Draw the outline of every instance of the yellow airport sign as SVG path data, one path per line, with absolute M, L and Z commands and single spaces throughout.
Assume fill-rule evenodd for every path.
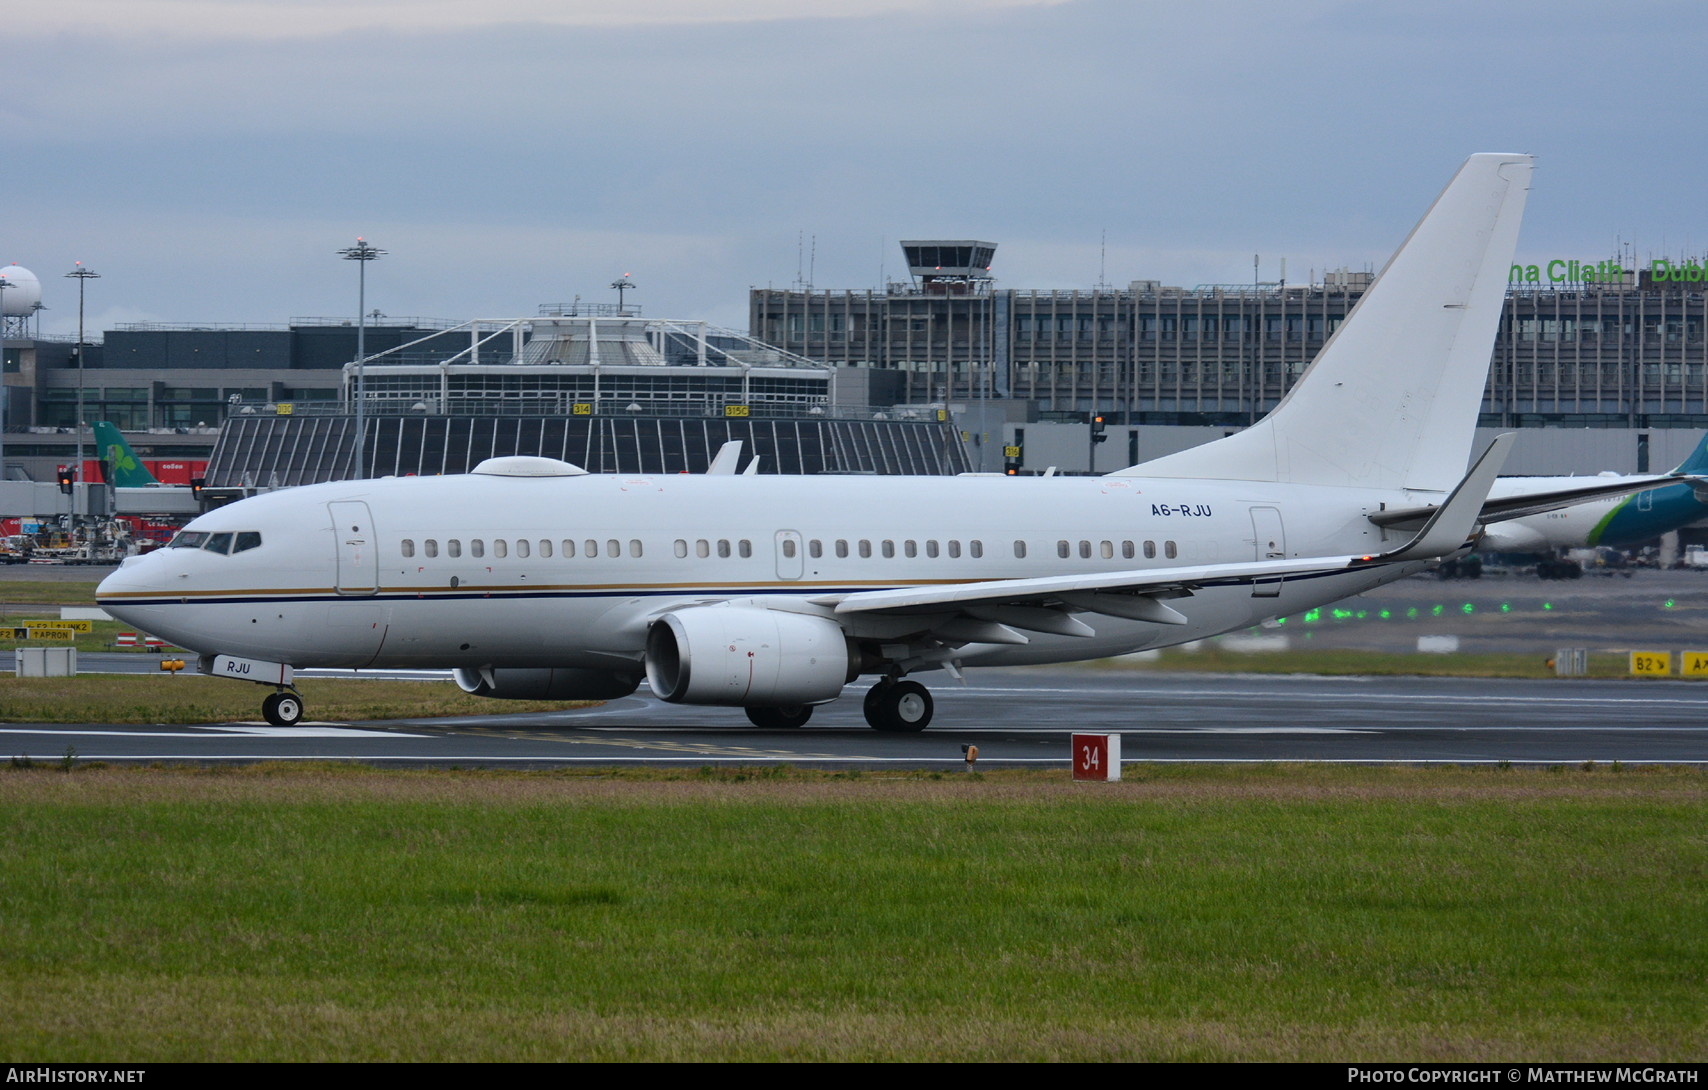
M 1681 652 L 1680 663 L 1680 672 L 1683 677 L 1708 677 L 1708 652 L 1686 650 Z
M 727 417 L 750 417 L 750 406 L 743 404 L 726 404 L 723 414 Z
M 1629 655 L 1630 673 L 1634 676 L 1671 676 L 1671 652 L 1633 651 Z
M 571 404 L 571 412 L 573 416 L 591 416 L 593 413 L 593 404 L 586 402 L 577 402 Z
M 294 404 L 287 402 L 281 402 L 275 404 L 275 409 L 276 415 L 284 416 L 293 415 Z
M 92 632 L 93 622 L 89 620 L 24 620 L 22 624 L 32 629 L 44 630 L 51 629 L 60 629 L 85 633 Z
M 10 632 L 10 638 L 17 640 L 38 640 L 48 642 L 74 642 L 77 635 L 75 631 L 64 629 L 24 627 L 12 627 L 5 630 Z

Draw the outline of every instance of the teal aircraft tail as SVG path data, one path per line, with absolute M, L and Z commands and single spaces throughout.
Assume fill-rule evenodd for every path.
M 108 485 L 127 488 L 159 486 L 160 482 L 145 467 L 116 427 L 111 422 L 99 421 L 93 424 L 95 444 L 99 459 L 103 462 Z
M 1587 534 L 1586 543 L 1590 545 L 1625 545 L 1643 542 L 1694 523 L 1708 514 L 1708 491 L 1695 479 L 1665 485 L 1629 495 L 1617 503 Z M 1704 432 L 1692 452 L 1670 475 L 1688 477 L 1708 476 L 1708 432 Z
M 1705 431 L 1692 452 L 1681 464 L 1672 471 L 1672 475 L 1703 475 L 1708 474 L 1708 431 Z

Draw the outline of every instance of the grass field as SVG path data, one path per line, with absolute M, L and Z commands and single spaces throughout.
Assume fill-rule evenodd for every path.
M 46 604 L 61 605 L 94 606 L 97 581 L 73 581 L 6 579 L 0 581 L 0 616 L 22 616 L 18 611 L 29 606 Z
M 159 770 L 0 768 L 0 812 L 8 848 L 0 892 L 0 1054 L 37 1060 L 980 1060 L 1269 1059 L 1292 1060 L 1700 1060 L 1707 1054 L 1708 778 L 1688 769 L 1188 768 L 1134 765 L 1121 785 L 1075 785 L 1054 774 L 867 776 L 781 772 L 625 773 L 381 773 L 350 769 Z

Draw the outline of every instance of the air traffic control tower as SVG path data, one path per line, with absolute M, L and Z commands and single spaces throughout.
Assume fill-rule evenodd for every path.
M 910 273 L 925 294 L 952 295 L 979 294 L 992 280 L 990 273 L 996 247 L 995 243 L 972 240 L 902 240 L 900 244 L 903 249 Z

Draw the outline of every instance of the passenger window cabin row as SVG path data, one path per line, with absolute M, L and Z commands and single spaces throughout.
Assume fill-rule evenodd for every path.
M 490 544 L 490 555 L 495 558 L 507 558 L 513 549 L 515 557 L 526 558 L 535 555 L 550 559 L 556 550 L 564 558 L 586 557 L 593 558 L 601 555 L 600 541 L 593 539 L 578 540 L 564 539 L 555 547 L 551 539 L 509 541 L 505 539 L 494 539 Z M 453 538 L 443 541 L 443 556 L 460 559 L 466 553 L 462 539 Z M 487 557 L 488 544 L 479 538 L 467 541 L 466 556 L 478 559 Z M 441 542 L 431 538 L 420 541 L 420 555 L 431 559 L 441 555 Z M 603 555 L 614 558 L 624 555 L 624 544 L 616 538 L 604 541 Z M 417 541 L 405 537 L 400 543 L 402 557 L 411 558 L 417 556 Z M 633 558 L 643 557 L 643 544 L 638 538 L 627 541 L 627 555 Z
M 915 557 L 959 559 L 963 556 L 962 540 L 833 539 L 828 549 L 836 558 Z M 1157 541 L 1098 541 L 1061 539 L 1056 542 L 1057 558 L 1112 559 L 1158 558 L 1159 548 Z M 562 539 L 554 549 L 563 558 L 595 558 L 644 557 L 642 541 L 629 538 L 626 549 L 619 539 L 594 540 Z M 751 539 L 675 539 L 674 554 L 677 558 L 750 558 L 755 554 Z M 490 542 L 490 556 L 501 559 L 510 556 L 551 558 L 554 554 L 553 540 L 495 539 Z M 420 542 L 420 556 L 460 558 L 466 555 L 463 539 L 429 539 Z M 480 560 L 489 553 L 486 539 L 468 539 L 466 556 Z M 805 543 L 807 557 L 819 559 L 826 555 L 826 541 L 810 538 Z M 964 555 L 974 559 L 984 558 L 983 540 L 973 539 L 964 542 Z M 779 547 L 784 558 L 795 559 L 799 546 L 794 538 L 783 538 Z M 179 544 L 186 537 L 230 538 L 234 535 L 178 535 L 171 547 L 213 547 L 198 543 Z M 1178 559 L 1179 551 L 1176 541 L 1164 540 L 1160 552 L 1165 559 Z M 417 557 L 417 541 L 401 539 L 402 557 Z M 1028 556 L 1027 542 L 1015 539 L 1012 554 L 1021 560 Z M 259 545 L 259 534 L 240 534 L 238 539 L 254 538 L 253 544 L 239 544 L 234 552 Z
M 1136 542 L 1124 539 L 1118 543 L 1108 540 L 1098 542 L 1082 539 L 1077 542 L 1077 552 L 1080 559 L 1092 559 L 1094 554 L 1100 559 L 1114 559 L 1118 546 L 1121 559 L 1134 559 L 1137 551 Z M 1176 541 L 1166 540 L 1162 544 L 1162 555 L 1167 559 L 1176 559 L 1179 555 Z M 1067 540 L 1057 540 L 1057 557 L 1070 558 L 1074 551 L 1073 543 Z M 1158 554 L 1158 544 L 1154 541 L 1146 540 L 1141 543 L 1143 558 L 1154 559 Z

